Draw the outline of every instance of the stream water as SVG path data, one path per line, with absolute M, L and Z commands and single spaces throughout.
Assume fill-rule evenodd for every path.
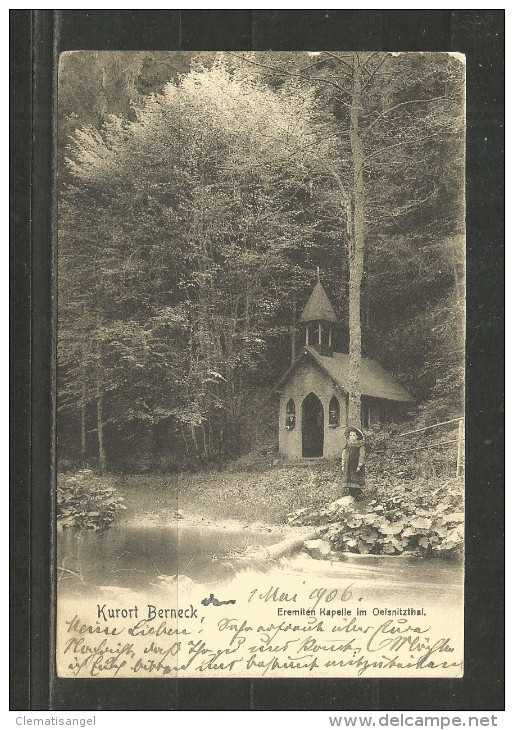
M 61 587 L 77 588 L 88 585 L 93 586 L 116 585 L 138 590 L 143 590 L 157 581 L 160 576 L 185 575 L 197 582 L 219 580 L 233 576 L 233 570 L 221 559 L 249 548 L 272 544 L 282 539 L 279 533 L 248 529 L 233 529 L 229 527 L 177 525 L 169 526 L 143 526 L 121 525 L 102 532 L 88 531 L 77 533 L 70 530 L 58 534 L 58 569 Z
M 58 564 L 59 590 L 61 595 L 82 593 L 106 586 L 117 586 L 143 592 L 158 584 L 167 576 L 184 575 L 198 583 L 210 584 L 234 578 L 234 568 L 229 559 L 248 548 L 274 544 L 284 537 L 275 529 L 271 531 L 240 527 L 232 530 L 226 526 L 181 525 L 169 526 L 138 526 L 124 525 L 101 532 L 87 531 L 80 533 L 62 531 L 58 538 Z M 447 561 L 413 558 L 346 555 L 342 562 L 314 560 L 304 553 L 281 561 L 279 570 L 290 575 L 309 576 L 313 580 L 323 577 L 355 582 L 372 595 L 393 598 L 397 593 L 404 600 L 410 599 L 419 601 L 422 596 L 431 602 L 437 595 L 448 600 L 460 600 L 462 589 L 462 564 Z M 277 569 L 277 564 L 255 566 L 258 570 Z

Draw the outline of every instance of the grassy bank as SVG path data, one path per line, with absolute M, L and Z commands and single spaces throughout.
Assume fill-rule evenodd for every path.
M 175 474 L 112 474 L 103 478 L 89 471 L 82 471 L 80 481 L 97 490 L 101 486 L 112 488 L 123 498 L 126 509 L 118 514 L 118 519 L 130 521 L 143 516 L 149 521 L 167 521 L 174 519 L 177 509 L 187 516 L 203 517 L 213 520 L 227 519 L 264 522 L 278 524 L 287 522 L 287 516 L 299 510 L 315 511 L 346 494 L 345 486 L 341 482 L 340 466 L 337 462 L 319 461 L 300 465 L 283 463 L 247 464 L 232 465 L 224 470 L 213 469 Z M 405 479 L 389 474 L 379 476 L 371 474 L 367 481 L 367 497 L 383 500 L 394 499 L 394 503 L 401 509 L 401 503 L 408 503 L 410 509 L 432 508 L 443 499 L 445 493 L 451 492 L 456 502 L 460 481 L 440 477 Z M 59 475 L 59 483 L 78 479 L 68 473 Z
M 365 499 L 361 501 L 344 500 L 344 504 L 332 504 L 346 494 L 338 462 L 323 461 L 289 464 L 272 457 L 254 461 L 247 459 L 230 465 L 224 470 L 207 470 L 169 475 L 148 474 L 99 476 L 88 470 L 60 476 L 61 525 L 100 529 L 110 523 L 112 515 L 120 523 L 164 525 L 181 518 L 217 522 L 236 521 L 248 524 L 311 526 L 329 525 L 327 536 L 335 549 L 363 554 L 397 554 L 454 556 L 461 553 L 463 541 L 463 480 L 448 476 L 406 477 L 384 470 L 379 475 L 372 468 L 368 477 Z
M 288 514 L 304 507 L 316 508 L 343 495 L 337 468 L 333 465 L 317 465 L 312 467 L 294 466 L 275 466 L 263 471 L 208 471 L 170 476 L 152 475 L 120 475 L 115 478 L 116 489 L 124 496 L 126 510 L 120 518 L 131 522 L 135 517 L 148 522 L 160 522 L 172 520 L 178 509 L 186 516 L 204 517 L 213 520 L 239 520 L 247 522 L 285 523 Z

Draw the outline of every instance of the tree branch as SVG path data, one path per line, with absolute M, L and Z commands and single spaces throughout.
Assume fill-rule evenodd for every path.
M 311 63 L 306 66 L 303 67 L 298 71 L 303 72 L 313 67 L 321 64 L 325 62 L 325 59 L 323 58 L 319 60 L 318 61 Z
M 375 206 L 375 210 L 378 212 L 384 213 L 393 219 L 395 219 L 409 213 L 414 209 L 424 204 L 434 196 L 436 190 L 432 190 L 428 195 L 421 199 L 412 199 L 404 204 L 393 209 L 387 209 L 382 206 Z
M 437 137 L 445 133 L 438 132 L 433 134 L 422 137 L 418 139 L 414 139 L 404 140 L 400 142 L 379 149 L 364 158 L 364 163 L 382 153 L 388 150 L 400 147 L 419 143 L 427 140 L 431 138 Z M 448 132 L 445 134 L 453 134 L 452 132 Z
M 417 99 L 411 100 L 397 104 L 391 107 L 384 111 L 375 118 L 372 123 L 365 128 L 364 132 L 367 134 L 377 122 L 388 114 L 397 109 L 409 105 L 419 103 L 425 103 L 447 99 L 447 97 L 435 97 L 428 99 Z
M 303 146 L 299 153 L 297 150 L 295 150 L 278 161 L 278 165 L 283 165 L 293 157 L 304 152 L 305 150 L 318 144 L 324 141 L 340 137 L 339 133 L 335 133 L 321 138 L 318 137 L 313 141 Z M 239 171 L 250 170 L 270 164 L 270 160 L 269 159 L 262 162 L 250 164 L 246 169 L 241 166 L 237 168 Z M 220 168 L 223 172 L 229 172 L 232 168 L 228 167 Z
M 363 86 L 362 88 L 362 92 L 366 89 L 373 80 L 381 66 L 383 65 L 387 58 L 387 56 L 384 56 L 384 57 L 377 65 L 372 73 L 371 73 L 369 78 Z
M 335 59 L 340 63 L 346 66 L 351 72 L 350 77 L 354 76 L 353 75 L 353 70 L 352 66 L 345 61 L 336 54 L 332 52 L 328 51 L 324 51 L 325 54 Z
M 366 67 L 368 63 L 372 60 L 373 57 L 380 54 L 382 52 L 375 52 L 371 53 L 367 60 L 364 62 L 363 67 L 364 68 Z
M 310 80 L 323 82 L 333 86 L 343 93 L 347 93 L 345 89 L 335 82 L 331 80 L 318 77 L 313 77 L 306 75 L 302 75 L 301 71 L 299 70 L 295 73 L 282 69 L 264 64 L 245 58 L 245 57 L 231 51 L 227 51 L 226 53 L 246 62 L 266 69 L 282 75 L 286 75 L 295 78 L 302 77 Z

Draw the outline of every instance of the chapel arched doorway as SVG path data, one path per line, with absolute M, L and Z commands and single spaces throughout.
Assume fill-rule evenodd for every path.
M 302 457 L 319 457 L 323 456 L 324 439 L 324 417 L 323 406 L 320 400 L 313 392 L 307 395 L 302 404 Z

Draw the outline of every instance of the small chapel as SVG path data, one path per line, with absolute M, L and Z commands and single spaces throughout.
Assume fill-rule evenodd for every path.
M 298 355 L 273 389 L 280 396 L 279 415 L 279 452 L 290 459 L 339 457 L 344 446 L 345 430 L 348 423 L 349 354 L 333 351 L 334 329 L 338 324 L 338 319 L 331 303 L 319 279 L 298 321 L 301 340 L 304 344 Z M 362 358 L 361 365 L 362 421 L 360 425 L 364 428 L 399 418 L 414 398 L 374 359 Z

